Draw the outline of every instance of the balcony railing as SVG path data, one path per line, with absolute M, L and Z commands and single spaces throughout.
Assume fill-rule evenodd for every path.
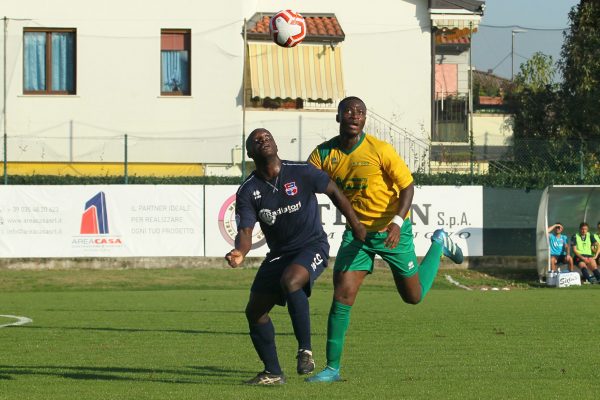
M 468 142 L 468 95 L 462 94 L 448 96 L 444 96 L 437 92 L 434 106 L 432 142 L 454 142 L 463 143 Z

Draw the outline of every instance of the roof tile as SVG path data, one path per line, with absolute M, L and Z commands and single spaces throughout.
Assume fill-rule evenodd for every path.
M 308 14 L 304 15 L 307 27 L 306 41 L 320 41 L 331 42 L 329 41 L 339 42 L 344 40 L 345 35 L 335 15 L 331 14 Z M 261 40 L 270 40 L 269 33 L 269 26 L 270 16 L 274 13 L 257 13 L 247 22 L 247 32 L 250 39 Z

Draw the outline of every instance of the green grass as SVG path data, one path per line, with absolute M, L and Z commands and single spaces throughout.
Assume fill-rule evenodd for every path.
M 0 314 L 27 316 L 35 321 L 29 325 L 0 329 L 0 399 L 319 399 L 406 398 L 415 399 L 597 398 L 597 386 L 594 382 L 599 360 L 596 343 L 600 330 L 596 315 L 600 286 L 562 289 L 536 288 L 531 275 L 479 273 L 461 270 L 444 270 L 424 303 L 413 307 L 403 303 L 395 291 L 389 271 L 379 270 L 367 279 L 354 308 L 342 364 L 345 382 L 310 386 L 295 374 L 295 341 L 286 310 L 279 307 L 273 311 L 280 361 L 289 378 L 286 386 L 274 388 L 247 387 L 240 384 L 262 368 L 249 340 L 243 311 L 255 270 L 205 270 L 173 269 L 163 270 L 0 271 Z M 311 299 L 314 349 L 318 365 L 323 366 L 327 315 L 331 296 L 330 272 L 320 279 Z M 464 291 L 444 281 L 445 273 L 466 285 L 477 287 L 511 287 L 511 291 Z M 582 346 L 582 336 L 591 347 Z M 0 325 L 10 321 L 0 317 Z

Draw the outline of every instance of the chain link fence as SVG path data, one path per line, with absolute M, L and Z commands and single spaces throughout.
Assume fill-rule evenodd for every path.
M 488 146 L 484 145 L 472 145 L 468 142 L 444 144 L 422 140 L 394 127 L 380 117 L 371 119 L 367 130 L 379 138 L 392 144 L 404 159 L 412 172 L 424 175 L 435 175 L 447 173 L 469 175 L 512 174 L 544 174 L 548 176 L 555 175 L 561 184 L 560 177 L 572 177 L 566 180 L 572 182 L 577 180 L 592 183 L 587 177 L 600 175 L 600 140 L 538 139 L 521 139 L 512 137 L 503 145 Z M 108 137 L 89 137 L 85 138 L 8 136 L 4 141 L 12 149 L 7 155 L 5 146 L 3 159 L 4 171 L 4 182 L 8 182 L 7 164 L 31 163 L 42 164 L 61 163 L 65 165 L 63 175 L 81 175 L 69 164 L 84 163 L 113 166 L 126 180 L 128 173 L 132 175 L 129 165 L 144 163 L 160 165 L 177 164 L 182 146 L 193 153 L 208 148 L 219 150 L 230 148 L 231 152 L 223 152 L 222 164 L 241 166 L 241 141 L 236 135 L 213 137 L 181 137 L 161 138 L 146 136 L 121 134 Z M 304 146 L 306 151 L 288 150 L 301 161 L 315 147 L 306 140 Z M 207 166 L 200 158 L 187 163 Z M 246 159 L 246 172 L 253 169 L 251 160 Z M 298 146 L 298 140 L 286 140 L 288 146 Z M 161 159 L 147 155 L 157 149 Z M 40 168 L 31 175 L 43 175 L 44 168 Z M 184 172 L 172 176 L 184 176 Z M 323 138 L 319 137 L 315 145 Z

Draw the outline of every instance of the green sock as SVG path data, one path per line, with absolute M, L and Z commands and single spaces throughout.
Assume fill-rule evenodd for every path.
M 327 346 L 326 345 L 327 365 L 328 366 L 335 369 L 340 369 L 340 361 L 344 343 L 345 335 L 349 325 L 350 317 L 350 313 L 352 306 L 346 305 L 334 300 L 331 307 L 328 319 Z
M 434 281 L 438 271 L 443 248 L 442 245 L 433 241 L 419 268 L 419 280 L 422 288 L 421 301 L 422 301 L 427 293 L 430 289 Z

